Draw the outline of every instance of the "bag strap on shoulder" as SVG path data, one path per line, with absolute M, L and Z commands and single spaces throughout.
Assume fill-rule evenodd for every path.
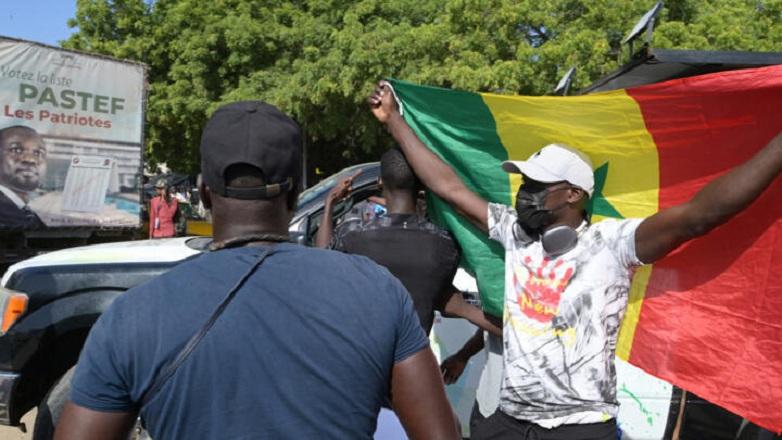
M 170 358 L 159 370 L 152 383 L 142 395 L 139 403 L 142 408 L 154 397 L 182 364 L 196 348 L 247 280 L 274 251 L 274 246 L 267 247 L 250 268 L 229 291 L 213 312 L 209 318 L 202 326 L 188 341 L 178 353 L 176 356 Z

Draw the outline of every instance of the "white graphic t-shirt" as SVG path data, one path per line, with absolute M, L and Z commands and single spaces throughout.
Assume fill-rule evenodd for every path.
M 633 267 L 641 264 L 635 253 L 635 231 L 642 219 L 620 220 L 606 220 L 593 225 L 584 224 L 578 229 L 579 237 L 575 248 L 555 258 L 547 257 L 539 240 L 527 245 L 516 240 L 513 230 L 517 220 L 516 209 L 492 202 L 489 206 L 488 221 L 490 238 L 501 243 L 505 249 L 504 354 L 504 373 L 499 405 L 503 412 L 520 420 L 531 421 L 548 429 L 563 424 L 601 422 L 615 417 L 618 411 L 614 358 L 618 331 L 626 308 Z

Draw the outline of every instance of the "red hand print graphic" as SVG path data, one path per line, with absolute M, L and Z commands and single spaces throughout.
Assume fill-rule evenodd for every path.
M 570 264 L 565 264 L 565 260 L 557 260 L 553 262 L 545 256 L 535 269 L 532 258 L 528 256 L 523 261 L 529 272 L 529 276 L 522 286 L 514 271 L 514 286 L 516 291 L 518 304 L 522 313 L 531 318 L 542 323 L 549 323 L 558 313 L 558 309 L 562 294 L 567 286 L 574 273 L 574 267 Z

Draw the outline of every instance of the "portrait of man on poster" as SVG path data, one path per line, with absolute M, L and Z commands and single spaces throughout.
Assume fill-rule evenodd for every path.
M 0 129 L 0 228 L 17 229 L 33 229 L 45 226 L 29 206 L 32 196 L 41 183 L 46 174 L 47 166 L 47 147 L 42 137 L 32 128 L 20 124 Z

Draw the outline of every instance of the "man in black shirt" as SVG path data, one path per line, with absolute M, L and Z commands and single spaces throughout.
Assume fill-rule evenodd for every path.
M 500 332 L 499 328 L 488 321 L 481 310 L 466 303 L 452 283 L 460 258 L 459 248 L 450 233 L 438 227 L 416 213 L 416 205 L 418 184 L 415 176 L 401 151 L 392 148 L 381 156 L 380 182 L 388 214 L 368 220 L 353 219 L 343 222 L 333 233 L 333 204 L 349 194 L 353 176 L 338 183 L 328 196 L 325 205 L 323 218 L 316 239 L 317 247 L 329 247 L 346 253 L 364 255 L 385 267 L 402 282 L 410 294 L 422 326 L 428 335 L 433 323 L 434 311 L 438 310 L 449 316 L 458 316 L 496 334 Z

